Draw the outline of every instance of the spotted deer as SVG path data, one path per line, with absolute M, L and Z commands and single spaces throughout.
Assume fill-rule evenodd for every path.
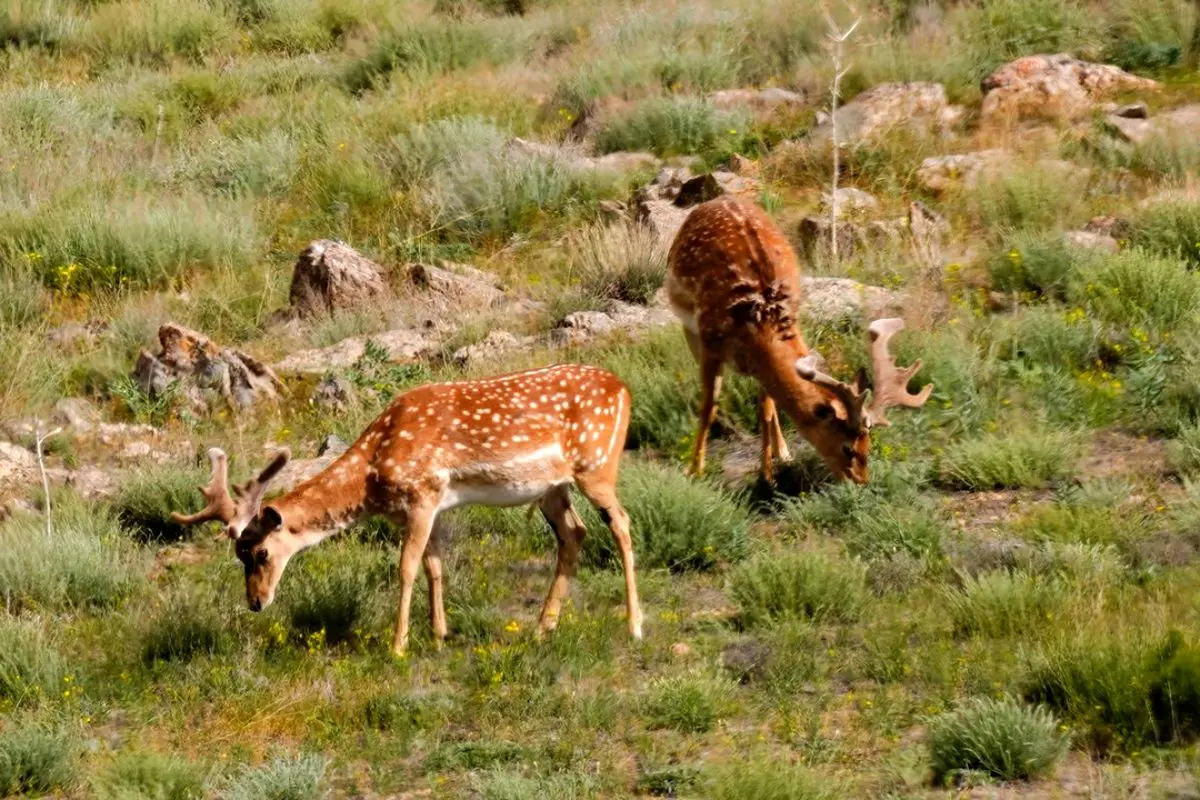
M 200 489 L 208 504 L 199 513 L 174 516 L 182 525 L 219 520 L 244 567 L 248 606 L 256 612 L 270 605 L 288 560 L 368 514 L 381 514 L 394 520 L 405 532 L 400 558 L 401 596 L 392 650 L 403 656 L 408 642 L 411 595 L 419 561 L 423 564 L 430 590 L 431 623 L 436 647 L 448 635 L 443 603 L 441 551 L 434 524 L 441 512 L 463 505 L 513 506 L 536 503 L 558 539 L 556 572 L 540 613 L 539 634 L 552 630 L 577 563 L 585 527 L 570 503 L 569 487 L 573 482 L 610 527 L 623 561 L 630 635 L 640 640 L 642 626 L 628 516 L 618 500 L 615 485 L 630 417 L 631 397 L 619 377 L 590 366 L 562 365 L 479 380 L 426 385 L 399 395 L 341 456 L 319 473 L 277 499 L 262 503 L 269 484 L 290 459 L 287 450 L 278 453 L 258 477 L 230 493 L 226 453 L 211 449 L 212 483 Z
M 899 370 L 888 350 L 889 338 L 904 326 L 902 319 L 880 319 L 869 324 L 868 335 L 874 378 L 872 389 L 863 370 L 852 383 L 844 383 L 821 371 L 821 358 L 809 350 L 797 325 L 801 294 L 798 263 L 794 250 L 767 214 L 754 203 L 726 195 L 699 205 L 687 218 L 671 246 L 666 286 L 671 306 L 683 324 L 685 336 L 699 364 L 702 391 L 698 434 L 690 471 L 697 474 L 704 470 L 708 432 L 715 418 L 724 364 L 731 361 L 735 369 L 756 379 L 760 386 L 761 473 L 769 481 L 773 476 L 773 458 L 790 459 L 775 406 L 781 406 L 823 458 L 836 477 L 866 483 L 871 427 L 891 425 L 884 413 L 892 406 L 921 407 L 934 389 L 931 384 L 914 394 L 907 391 L 907 383 L 921 367 L 921 361 Z

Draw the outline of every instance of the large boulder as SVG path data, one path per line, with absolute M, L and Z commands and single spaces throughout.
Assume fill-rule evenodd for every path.
M 1003 149 L 992 149 L 966 153 L 926 157 L 918 168 L 916 175 L 917 181 L 922 188 L 933 193 L 942 193 L 960 185 L 970 185 L 976 182 L 981 175 L 988 174 L 1004 163 L 1008 157 Z
M 333 313 L 338 310 L 361 307 L 386 294 L 387 287 L 383 268 L 344 243 L 332 240 L 320 240 L 312 243 L 301 253 L 295 265 L 290 291 L 290 304 L 293 311 L 302 317 Z
M 422 263 L 409 263 L 405 268 L 410 285 L 421 293 L 420 300 L 428 309 L 439 313 L 467 308 L 480 310 L 494 307 L 504 300 L 504 294 L 499 279 L 494 275 L 467 265 L 446 262 L 439 266 Z
M 1135 90 L 1154 90 L 1160 86 L 1157 82 L 1132 75 L 1115 66 L 1086 62 L 1064 53 L 1027 56 L 1005 64 L 983 79 L 981 88 L 984 95 L 980 116 L 982 125 L 1007 125 L 1027 119 L 1075 119 L 1088 115 L 1101 101 L 1117 92 Z
M 754 199 L 760 194 L 761 184 L 744 160 L 733 161 L 739 171 L 724 167 L 709 173 L 693 174 L 688 167 L 663 168 L 651 183 L 637 190 L 633 202 L 636 219 L 643 223 L 669 247 L 694 206 L 725 194 L 730 194 Z
M 957 113 L 947 102 L 945 90 L 941 84 L 922 82 L 880 84 L 859 95 L 838 110 L 836 116 L 836 130 L 839 144 L 854 145 L 872 140 L 894 129 L 903 127 L 928 132 L 943 130 L 957 118 Z M 827 118 L 810 133 L 810 142 L 820 143 L 830 139 L 834 131 L 833 121 Z
M 166 323 L 159 328 L 161 350 L 157 355 L 143 349 L 136 364 L 133 377 L 143 392 L 155 398 L 169 392 L 174 384 L 178 384 L 184 397 L 193 408 L 202 411 L 211 410 L 214 400 L 219 398 L 235 410 L 243 410 L 262 400 L 277 400 L 284 387 L 271 368 L 244 352 L 219 346 L 205 335 L 174 323 Z
M 802 110 L 808 106 L 808 100 L 805 94 L 776 87 L 769 87 L 760 89 L 728 89 L 716 91 L 708 95 L 708 101 L 715 107 L 722 110 L 749 110 L 753 112 L 771 112 L 784 109 Z
M 440 343 L 447 330 L 445 323 L 430 323 L 419 327 L 396 329 L 368 336 L 348 338 L 330 347 L 305 350 L 294 352 L 273 366 L 278 373 L 323 375 L 329 371 L 351 367 L 365 354 L 368 341 L 382 348 L 391 361 L 408 362 L 430 357 L 439 352 Z
M 900 298 L 882 287 L 872 286 L 844 278 L 801 276 L 802 295 L 801 306 L 802 314 L 812 322 L 820 324 L 835 324 L 859 321 L 895 313 L 899 310 Z

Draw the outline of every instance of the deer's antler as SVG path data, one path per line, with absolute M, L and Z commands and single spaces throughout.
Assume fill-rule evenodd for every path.
M 248 520 L 257 514 L 269 483 L 280 472 L 290 459 L 290 451 L 286 448 L 279 451 L 263 471 L 255 478 L 231 492 L 228 481 L 228 458 L 225 452 L 217 447 L 207 451 L 212 467 L 212 477 L 208 485 L 198 488 L 207 501 L 206 507 L 194 514 L 186 515 L 175 512 L 171 514 L 172 520 L 182 525 L 190 525 L 215 520 L 227 526 L 238 519 Z M 230 535 L 236 538 L 240 531 L 230 531 Z
M 890 426 L 890 421 L 886 419 L 885 413 L 888 408 L 898 406 L 917 408 L 925 404 L 933 390 L 933 384 L 928 384 L 915 394 L 907 390 L 908 381 L 920 370 L 922 363 L 919 358 L 906 368 L 897 368 L 894 357 L 889 353 L 888 344 L 891 337 L 906 325 L 901 318 L 886 318 L 873 321 L 868 328 L 868 336 L 874 375 L 874 396 L 865 409 L 864 420 L 869 426 Z

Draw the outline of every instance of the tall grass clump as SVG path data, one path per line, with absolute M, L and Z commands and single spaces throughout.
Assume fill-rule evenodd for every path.
M 86 26 L 79 33 L 77 39 L 81 47 L 102 60 L 165 61 L 177 56 L 197 61 L 225 50 L 236 40 L 235 29 L 231 21 L 210 4 L 199 0 L 124 0 L 120 2 L 99 4 Z
M 146 469 L 136 470 L 122 481 L 112 502 L 112 508 L 125 525 L 150 539 L 169 539 L 183 536 L 185 528 L 170 518 L 172 513 L 188 514 L 198 512 L 205 502 L 197 487 L 206 485 L 210 477 L 208 469 L 201 467 L 179 467 L 159 466 L 152 470 Z
M 1042 299 L 1065 300 L 1067 285 L 1077 261 L 1086 258 L 1089 254 L 1070 247 L 1059 233 L 1018 231 L 1005 238 L 1002 247 L 994 253 L 988 262 L 988 270 L 993 288 L 1007 292 L 1030 293 Z
M 644 225 L 617 224 L 601 227 L 593 226 L 585 229 L 577 235 L 572 250 L 581 287 L 586 295 L 602 300 L 615 300 L 631 303 L 648 304 L 663 283 L 667 268 L 667 248 L 661 238 Z
M 959 45 L 968 53 L 971 78 L 977 81 L 1002 64 L 1021 56 L 1041 53 L 1078 52 L 1096 48 L 1102 39 L 1102 21 L 1083 4 L 1074 0 L 985 0 L 958 18 Z
M 733 684 L 724 678 L 695 673 L 661 677 L 651 681 L 644 695 L 642 706 L 647 726 L 653 729 L 671 729 L 686 733 L 703 733 L 712 730 L 719 719 L 731 710 L 734 690 Z
M 970 778 L 977 775 L 1000 781 L 1030 780 L 1048 775 L 1067 752 L 1070 742 L 1070 736 L 1060 729 L 1058 720 L 1045 708 L 1027 706 L 1012 698 L 1004 697 L 999 699 L 977 698 L 934 718 L 930 723 L 929 738 L 934 782 L 941 785 L 955 778 Z
M 1105 51 L 1105 60 L 1127 70 L 1149 71 L 1160 70 L 1185 64 L 1194 57 L 1200 13 L 1194 5 L 1186 0 L 1149 0 L 1145 2 L 1122 1 L 1115 4 L 1109 34 L 1110 40 Z
M 1050 707 L 1081 728 L 1090 744 L 1102 752 L 1139 750 L 1149 746 L 1192 741 L 1200 734 L 1200 649 L 1175 631 L 1165 635 L 1142 631 L 1110 631 L 1089 628 L 1073 638 L 1049 646 L 1033 660 L 1025 688 L 1026 698 Z
M 639 565 L 668 568 L 675 571 L 712 569 L 722 562 L 736 562 L 746 557 L 751 516 L 748 509 L 728 493 L 707 483 L 690 480 L 674 468 L 638 462 L 628 462 L 622 470 L 618 482 L 618 495 L 629 516 L 634 549 Z M 620 563 L 615 543 L 594 511 L 588 507 L 583 510 L 591 534 L 584 541 L 584 562 L 596 566 Z
M 1032 167 L 1024 167 L 992 176 L 979 182 L 967 197 L 967 204 L 974 212 L 985 231 L 1030 231 L 1045 230 L 1070 224 L 1081 207 L 1082 188 L 1079 178 Z
M 202 186 L 216 193 L 237 196 L 275 196 L 285 194 L 292 186 L 300 169 L 298 145 L 287 132 L 272 131 L 261 137 L 219 138 L 194 159 L 186 162 L 179 167 L 178 179 L 182 183 Z
M 1145 251 L 1184 260 L 1193 268 L 1200 267 L 1200 202 L 1194 201 L 1175 200 L 1161 202 L 1150 205 L 1133 219 L 1130 237 L 1134 244 Z
M 57 611 L 84 607 L 103 608 L 114 606 L 129 595 L 145 580 L 144 557 L 124 534 L 115 516 L 101 508 L 91 507 L 72 495 L 63 495 L 54 504 L 54 524 L 52 536 L 47 537 L 41 515 L 18 514 L 0 523 L 0 594 L 17 608 L 41 608 Z
M 329 764 L 320 756 L 311 754 L 292 757 L 281 756 L 274 758 L 257 768 L 248 767 L 228 781 L 220 795 L 228 800 L 321 800 L 329 796 L 327 772 Z
M 45 635 L 42 620 L 19 620 L 5 618 L 0 620 L 0 702 L 16 707 L 37 702 L 41 698 L 51 696 L 55 693 L 65 672 L 63 660 Z
M 29 721 L 13 720 L 13 724 L 0 734 L 0 794 L 7 796 L 35 796 L 70 791 L 76 779 L 76 747 L 74 741 L 64 732 L 50 729 Z
M 1064 598 L 1064 590 L 1057 581 L 1027 574 L 1019 571 L 998 570 L 975 577 L 966 577 L 960 589 L 945 590 L 945 600 L 956 629 L 962 633 L 998 637 L 1029 633 L 1051 622 L 1058 614 Z
M 1078 309 L 1065 311 L 1061 307 L 1037 306 L 1022 308 L 1012 314 L 989 320 L 986 334 L 995 354 L 1004 361 L 1017 363 L 1028 369 L 1048 368 L 1074 374 L 1094 367 L 1097 361 L 1118 355 L 1105 345 L 1106 326 Z
M 1068 478 L 1073 472 L 1077 449 L 1074 439 L 1064 434 L 1044 431 L 1039 432 L 1025 431 L 1004 436 L 993 434 L 976 439 L 959 442 L 947 448 L 938 458 L 938 480 L 946 488 L 976 491 L 994 489 L 1044 488 Z
M 805 766 L 782 763 L 773 758 L 759 761 L 744 761 L 716 766 L 706 770 L 703 782 L 704 796 L 713 800 L 741 800 L 748 797 L 757 800 L 835 800 L 845 796 L 844 788 L 827 776 L 818 774 Z
M 596 353 L 598 364 L 617 373 L 637 400 L 632 406 L 627 446 L 638 449 L 652 449 L 671 454 L 682 454 L 687 448 L 696 425 L 698 387 L 696 362 L 679 330 L 664 330 L 650 334 L 635 343 L 619 343 Z
M 737 151 L 747 135 L 748 118 L 742 113 L 720 111 L 704 100 L 684 97 L 666 97 L 645 100 L 626 114 L 618 115 L 604 121 L 596 134 L 596 148 L 603 153 L 622 151 L 649 151 L 661 156 L 688 154 L 710 155 Z
M 197 593 L 189 591 L 175 591 L 165 598 L 155 613 L 143 621 L 139 619 L 141 659 L 148 666 L 168 662 L 185 663 L 199 657 L 217 655 L 228 650 L 231 642 L 228 631 L 229 623 L 216 608 Z
M 109 201 L 96 198 L 81 204 L 41 210 L 33 216 L 11 223 L 4 231 L 8 257 L 28 259 L 33 271 L 50 287 L 69 293 L 130 287 L 161 288 L 193 270 L 220 266 L 242 268 L 250 265 L 258 243 L 253 212 L 245 208 L 186 199 L 157 203 Z
M 127 752 L 118 757 L 103 775 L 95 780 L 95 791 L 100 800 L 132 800 L 139 798 L 158 800 L 201 800 L 205 795 L 204 785 L 205 779 L 204 773 L 195 765 L 180 758 L 147 751 L 143 752 Z
M 1070 299 L 1101 318 L 1126 329 L 1138 328 L 1159 335 L 1181 331 L 1195 320 L 1200 309 L 1200 280 L 1179 257 L 1154 255 L 1142 249 L 1130 249 L 1096 262 L 1088 269 L 1080 270 L 1075 276 L 1069 291 Z
M 386 552 L 352 542 L 340 542 L 334 547 L 309 553 L 302 559 L 293 563 L 278 590 L 293 630 L 303 636 L 321 635 L 326 643 L 335 644 L 361 637 L 380 616 L 380 595 L 394 579 L 395 569 Z
M 1193 477 L 1200 472 L 1200 424 L 1192 423 L 1181 428 L 1175 438 L 1168 443 L 1166 452 L 1168 464 L 1175 473 L 1189 477 Z
M 749 627 L 767 626 L 791 619 L 809 619 L 817 621 L 851 621 L 857 619 L 867 602 L 866 567 L 856 560 L 837 559 L 817 553 L 786 553 L 760 556 L 738 567 L 730 577 L 730 590 L 742 623 Z

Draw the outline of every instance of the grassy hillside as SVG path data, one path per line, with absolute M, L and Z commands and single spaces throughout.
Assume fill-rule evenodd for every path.
M 110 468 L 118 487 L 104 500 L 56 489 L 52 536 L 32 509 L 0 520 L 0 794 L 102 798 L 529 797 L 884 798 L 985 797 L 1190 797 L 1200 789 L 1200 561 L 1200 146 L 1195 135 L 1121 142 L 1097 112 L 1079 121 L 991 131 L 979 125 L 982 77 L 1021 54 L 1068 52 L 1162 81 L 1161 90 L 1139 94 L 1154 115 L 1200 99 L 1200 9 L 1185 0 L 982 0 L 976 4 L 872 2 L 849 45 L 843 102 L 886 81 L 937 81 L 964 114 L 946 133 L 902 130 L 844 149 L 841 183 L 874 193 L 890 218 L 920 199 L 950 223 L 933 264 L 902 240 L 805 267 L 903 291 L 909 330 L 896 338 L 901 364 L 922 357 L 933 400 L 874 435 L 870 486 L 829 485 L 793 430 L 795 458 L 773 494 L 745 473 L 757 445 L 752 385 L 728 382 L 709 475 L 685 479 L 682 469 L 695 435 L 696 369 L 676 328 L 551 351 L 538 347 L 468 374 L 574 359 L 615 369 L 631 387 L 636 408 L 621 490 L 633 520 L 648 638 L 635 645 L 625 635 L 622 580 L 600 520 L 591 513 L 582 571 L 556 634 L 536 642 L 536 613 L 553 571 L 553 535 L 522 511 L 456 511 L 446 566 L 450 646 L 434 651 L 419 587 L 413 653 L 396 662 L 387 647 L 397 599 L 395 532 L 371 522 L 296 559 L 267 613 L 245 611 L 241 568 L 213 530 L 184 533 L 166 523 L 168 512 L 195 502 L 201 452 L 220 444 L 246 475 L 275 443 L 309 458 L 329 432 L 350 440 L 400 389 L 464 371 L 446 360 L 397 369 L 367 360 L 343 372 L 361 389 L 350 407 L 336 412 L 308 403 L 311 385 L 297 380 L 280 406 L 203 415 L 141 394 L 126 376 L 169 319 L 272 363 L 289 353 L 409 324 L 417 315 L 406 297 L 304 323 L 279 324 L 296 255 L 313 239 L 340 238 L 395 272 L 413 260 L 465 262 L 501 275 L 509 291 L 546 304 L 520 319 L 460 319 L 453 347 L 480 341 L 492 328 L 541 334 L 570 311 L 651 296 L 664 268 L 660 242 L 613 222 L 605 210 L 652 177 L 652 169 L 602 172 L 510 153 L 512 136 L 555 144 L 587 122 L 597 152 L 642 151 L 701 170 L 740 154 L 759 163 L 762 203 L 792 236 L 829 181 L 830 154 L 807 138 L 829 100 L 824 14 L 812 1 L 697 0 L 689 3 L 454 0 L 7 0 L 0 18 L 0 422 L 46 417 L 62 397 L 89 398 L 108 421 L 155 424 L 174 457 L 135 470 L 102 442 L 71 432 L 52 440 L 51 466 Z M 917 176 L 925 157 L 1001 148 L 1001 167 L 935 194 Z M 805 334 L 841 375 L 867 361 L 861 326 L 806 326 Z M 803 107 L 767 112 L 715 106 L 714 90 L 777 85 L 808 97 Z M 1119 217 L 1117 252 L 1073 248 L 1062 236 L 1101 216 Z

